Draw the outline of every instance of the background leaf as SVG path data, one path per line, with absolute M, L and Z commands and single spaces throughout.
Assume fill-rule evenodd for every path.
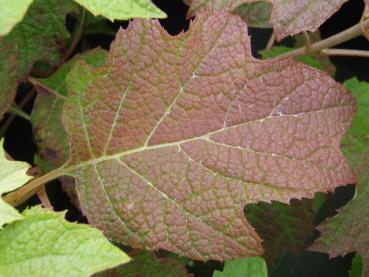
M 277 40 L 281 40 L 286 37 L 306 31 L 314 32 L 331 16 L 348 0 L 327 0 L 323 1 L 317 0 L 302 0 L 296 1 L 274 0 L 267 1 L 247 0 L 184 0 L 190 7 L 187 15 L 190 17 L 206 9 L 209 9 L 215 11 L 225 10 L 237 12 L 237 8 L 241 5 L 257 2 L 269 2 L 273 4 L 273 11 L 271 14 L 271 20 L 276 38 Z M 259 4 L 258 6 L 254 6 L 254 14 L 268 14 L 271 7 L 266 4 L 263 5 Z M 263 22 L 267 21 L 264 17 Z M 256 9 L 260 9 L 259 13 Z
M 184 265 L 173 259 L 169 258 L 157 258 L 153 253 L 147 252 L 141 252 L 132 257 L 132 261 L 128 263 L 102 273 L 97 275 L 96 277 L 164 277 L 182 277 L 189 276 Z
M 37 91 L 37 96 L 34 104 L 34 108 L 31 115 L 31 121 L 33 128 L 34 137 L 38 147 L 38 154 L 35 161 L 44 173 L 57 168 L 66 162 L 69 156 L 69 143 L 61 121 L 62 110 L 67 93 L 66 82 L 66 76 L 76 62 L 82 60 L 91 66 L 95 67 L 102 64 L 106 55 L 106 51 L 98 48 L 76 56 L 71 60 L 64 64 L 50 77 L 43 79 L 33 79 L 31 80 Z
M 149 0 L 123 0 L 125 1 L 117 0 L 74 0 L 83 6 L 96 16 L 101 15 L 111 20 L 112 21 L 116 19 L 121 20 L 125 20 L 133 18 L 165 18 L 166 14 L 159 9 Z
M 12 1 L 4 0 L 0 0 L 0 7 L 1 5 L 0 14 L 0 36 L 2 36 L 7 35 L 16 24 L 21 21 L 25 14 L 28 8 L 34 0 L 22 0 Z
M 67 14 L 75 9 L 75 7 L 70 0 L 35 0 L 31 5 L 24 19 L 6 36 L 0 39 L 0 82 L 2 85 L 0 92 L 0 116 L 9 109 L 13 101 L 16 91 L 18 83 L 25 80 L 30 72 L 34 63 L 40 60 L 44 60 L 55 66 L 60 63 L 65 45 L 65 40 L 70 36 L 64 24 L 65 18 Z
M 3 148 L 3 138 L 0 142 L 0 230 L 2 229 L 4 224 L 10 223 L 16 220 L 22 219 L 22 217 L 17 210 L 10 205 L 5 202 L 1 197 L 1 195 L 7 192 L 13 191 L 22 186 L 29 181 L 33 177 L 25 174 L 30 167 L 30 165 L 24 162 L 7 160 L 6 154 Z
M 0 275 L 5 277 L 16 276 L 27 276 L 31 277 L 50 276 L 56 277 L 63 276 L 67 273 L 67 276 L 86 277 L 96 272 L 110 268 L 129 261 L 129 257 L 123 252 L 108 241 L 101 232 L 87 225 L 70 223 L 63 219 L 65 213 L 56 213 L 37 206 L 23 212 L 24 220 L 15 222 L 5 227 L 0 233 Z
M 226 261 L 224 267 L 223 272 L 217 271 L 214 272 L 213 277 L 240 277 L 238 276 L 267 277 L 268 275 L 267 267 L 264 260 L 260 257 L 253 257 L 251 258 L 247 258 L 239 259 L 232 261 Z
M 321 233 L 321 235 L 310 248 L 315 251 L 326 252 L 333 256 L 345 255 L 350 252 L 357 252 L 362 256 L 364 265 L 363 270 L 363 276 L 369 275 L 369 218 L 368 214 L 369 208 L 369 142 L 369 84 L 365 82 L 360 82 L 355 78 L 345 82 L 345 84 L 352 92 L 358 103 L 358 110 L 353 121 L 353 125 L 346 135 L 342 142 L 344 149 L 343 151 L 355 173 L 357 177 L 356 189 L 356 193 L 353 199 L 339 211 L 338 215 L 323 222 L 318 228 Z

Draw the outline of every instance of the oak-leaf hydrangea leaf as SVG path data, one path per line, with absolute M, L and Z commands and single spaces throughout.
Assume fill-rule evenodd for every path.
M 222 260 L 263 254 L 261 239 L 244 217 L 243 208 L 246 204 L 275 200 L 288 203 L 291 198 L 313 197 L 316 191 L 331 191 L 338 186 L 354 182 L 354 177 L 339 148 L 339 141 L 349 127 L 356 108 L 353 98 L 349 92 L 325 73 L 289 59 L 258 60 L 252 57 L 246 23 L 238 16 L 227 13 L 205 13 L 198 16 L 187 31 L 176 36 L 169 36 L 156 20 L 134 20 L 126 30 L 119 30 L 102 67 L 92 68 L 83 62 L 77 63 L 67 77 L 68 94 L 63 111 L 63 121 L 71 146 L 71 154 L 68 161 L 59 171 L 75 177 L 82 209 L 91 224 L 102 229 L 109 238 L 136 248 L 164 249 L 198 260 Z
M 313 32 L 319 28 L 323 23 L 337 11 L 346 0 L 327 0 L 323 1 L 317 0 L 267 0 L 263 1 L 253 0 L 183 0 L 186 4 L 190 5 L 188 16 L 190 17 L 206 9 L 210 9 L 213 11 L 218 11 L 223 9 L 239 13 L 242 17 L 242 10 L 238 10 L 239 7 L 243 5 L 248 5 L 251 3 L 264 2 L 272 4 L 273 8 L 267 5 L 259 5 L 255 7 L 258 9 L 262 9 L 258 12 L 254 10 L 254 14 L 259 15 L 268 14 L 272 8 L 270 20 L 273 26 L 275 36 L 278 40 L 282 40 L 284 37 L 296 34 L 305 31 L 309 31 Z
M 351 90 L 357 101 L 358 105 L 358 110 L 353 120 L 353 124 L 342 141 L 343 151 L 349 163 L 357 177 L 356 190 L 355 196 L 349 203 L 339 210 L 338 215 L 323 222 L 317 229 L 321 232 L 321 236 L 314 242 L 310 249 L 315 251 L 326 252 L 332 257 L 344 255 L 350 252 L 357 252 L 363 257 L 363 271 L 362 276 L 369 276 L 369 217 L 368 213 L 369 209 L 369 115 L 369 83 L 365 82 L 361 82 L 354 78 L 345 82 L 345 85 Z

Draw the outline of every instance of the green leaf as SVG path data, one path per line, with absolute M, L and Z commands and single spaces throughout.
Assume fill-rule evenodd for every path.
M 98 275 L 100 277 L 104 276 L 115 277 L 184 277 L 188 276 L 185 266 L 181 264 L 177 261 L 171 258 L 157 258 L 153 253 L 149 252 L 140 252 L 140 253 L 132 257 L 132 261 L 130 262 Z
M 55 66 L 59 64 L 63 55 L 62 47 L 65 47 L 65 40 L 70 36 L 64 24 L 66 15 L 76 8 L 70 0 L 35 0 L 31 5 L 23 20 L 6 36 L 0 39 L 0 82 L 2 85 L 0 91 L 0 118 L 8 110 L 12 103 L 15 95 L 18 83 L 25 80 L 29 74 L 34 63 L 40 60 L 44 60 Z
M 34 0 L 20 0 L 14 1 L 4 0 L 0 0 L 0 36 L 2 36 L 7 35 L 16 24 L 21 21 L 25 14 L 27 10 L 33 1 Z
M 217 271 L 214 272 L 213 277 L 238 277 L 242 276 L 259 277 L 267 277 L 268 273 L 266 265 L 264 259 L 260 257 L 254 257 L 250 258 L 245 258 L 239 259 L 232 261 L 226 261 L 224 267 L 223 272 Z
M 38 153 L 35 159 L 35 163 L 40 167 L 43 172 L 47 172 L 56 168 L 64 164 L 70 155 L 69 143 L 64 130 L 61 120 L 62 110 L 67 93 L 66 82 L 66 76 L 77 61 L 84 61 L 89 65 L 95 67 L 102 64 L 106 55 L 106 51 L 99 48 L 97 48 L 76 56 L 71 60 L 61 66 L 54 74 L 47 78 L 43 79 L 30 79 L 37 91 L 37 95 L 31 115 L 31 121 L 35 140 L 38 147 Z
M 67 222 L 64 218 L 65 212 L 56 213 L 46 209 L 37 206 L 23 212 L 24 219 L 13 223 L 5 227 L 0 233 L 0 276 L 8 277 L 17 276 L 37 277 L 44 276 L 62 277 L 66 276 L 87 277 L 94 273 L 128 262 L 130 258 L 118 248 L 112 245 L 99 230 L 92 228 L 87 225 Z
M 353 199 L 339 211 L 338 215 L 323 222 L 318 228 L 322 235 L 314 242 L 311 248 L 314 251 L 327 252 L 333 257 L 356 251 L 362 257 L 364 266 L 362 276 L 369 276 L 369 200 L 369 120 L 369 83 L 361 82 L 355 78 L 345 82 L 345 85 L 351 90 L 357 101 L 358 109 L 353 121 L 353 124 L 342 141 L 344 155 L 345 155 L 357 178 L 356 185 L 356 192 Z
M 363 266 L 363 262 L 361 256 L 358 254 L 356 254 L 353 259 L 352 262 L 350 272 L 349 270 L 350 277 L 360 277 L 362 272 Z
M 165 18 L 166 14 L 159 9 L 149 0 L 89 0 L 74 0 L 83 6 L 93 14 L 96 16 L 101 15 L 111 20 L 127 20 L 131 18 Z
M 12 191 L 22 186 L 29 181 L 32 177 L 27 175 L 26 173 L 30 166 L 25 162 L 7 160 L 6 154 L 3 148 L 3 138 L 0 142 L 0 196 L 5 193 Z M 7 203 L 0 197 L 0 229 L 2 229 L 4 224 L 10 223 L 16 220 L 22 219 L 22 217 L 17 210 Z
M 271 49 L 258 51 L 262 56 L 264 59 L 273 58 L 282 54 L 290 51 L 294 49 L 289 47 L 283 46 L 275 46 L 271 48 Z M 320 61 L 313 57 L 309 55 L 304 55 L 296 57 L 296 59 L 306 64 L 316 68 L 319 69 L 324 69 Z

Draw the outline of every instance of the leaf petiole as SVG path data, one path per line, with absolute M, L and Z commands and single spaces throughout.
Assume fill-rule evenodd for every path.
M 14 191 L 10 193 L 3 197 L 5 201 L 13 206 L 17 206 L 21 204 L 27 200 L 39 191 L 42 187 L 42 185 L 59 177 L 65 175 L 64 169 L 60 168 L 59 168 L 37 178 L 33 179 L 25 185 L 17 190 Z

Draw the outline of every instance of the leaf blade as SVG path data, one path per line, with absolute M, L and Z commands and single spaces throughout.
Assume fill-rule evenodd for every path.
M 131 0 L 125 1 L 113 0 L 115 1 L 107 0 L 98 1 L 92 0 L 74 0 L 78 3 L 83 6 L 96 16 L 101 15 L 113 21 L 116 19 L 119 20 L 127 20 L 133 18 L 165 18 L 166 14 L 159 9 L 149 0 Z
M 4 224 L 8 224 L 12 222 L 23 218 L 21 215 L 15 208 L 5 202 L 1 197 L 2 194 L 15 190 L 23 185 L 33 178 L 33 177 L 26 174 L 27 171 L 30 167 L 30 165 L 24 162 L 7 160 L 3 146 L 3 138 L 0 142 L 0 230 L 2 229 Z
M 134 21 L 126 31 L 119 31 L 103 67 L 93 69 L 83 63 L 77 64 L 67 78 L 68 97 L 64 107 L 63 121 L 71 143 L 71 156 L 63 171 L 75 177 L 82 209 L 92 222 L 106 231 L 109 237 L 139 248 L 154 249 L 162 248 L 196 259 L 214 259 L 221 260 L 262 254 L 260 239 L 243 215 L 242 208 L 247 203 L 276 200 L 287 202 L 292 198 L 312 197 L 316 191 L 329 191 L 354 179 L 340 152 L 338 141 L 350 124 L 355 107 L 350 94 L 327 75 L 291 60 L 260 61 L 252 58 L 245 24 L 237 16 L 222 13 L 214 15 L 205 14 L 197 18 L 187 33 L 174 37 L 168 36 L 156 21 Z M 255 102 L 255 88 L 259 97 L 274 100 Z M 296 84 L 286 82 L 293 73 L 297 77 Z M 320 103 L 311 100 L 324 95 L 326 102 Z M 157 63 L 165 67 L 165 73 L 157 69 Z M 255 139 L 254 134 L 268 139 L 262 141 Z M 317 149 L 316 139 L 324 146 Z M 123 75 L 120 69 L 118 64 L 126 69 Z M 275 176 L 290 176 L 286 180 Z M 279 148 L 281 143 L 285 143 L 285 147 Z M 92 208 L 98 202 L 100 207 Z
M 13 223 L 0 232 L 0 251 L 1 255 L 0 262 L 0 271 L 2 276 L 44 276 L 45 272 L 54 276 L 65 276 L 65 272 L 68 272 L 68 276 L 89 276 L 94 273 L 102 270 L 110 268 L 129 261 L 129 257 L 123 252 L 116 247 L 110 244 L 100 231 L 83 224 L 70 223 L 64 220 L 65 213 L 56 213 L 37 206 L 23 212 L 24 220 Z
M 24 0 L 16 1 L 12 2 L 4 0 L 0 0 L 0 5 L 2 8 L 0 12 L 0 36 L 2 36 L 7 35 L 16 24 L 21 21 L 25 14 L 28 8 L 34 0 Z

